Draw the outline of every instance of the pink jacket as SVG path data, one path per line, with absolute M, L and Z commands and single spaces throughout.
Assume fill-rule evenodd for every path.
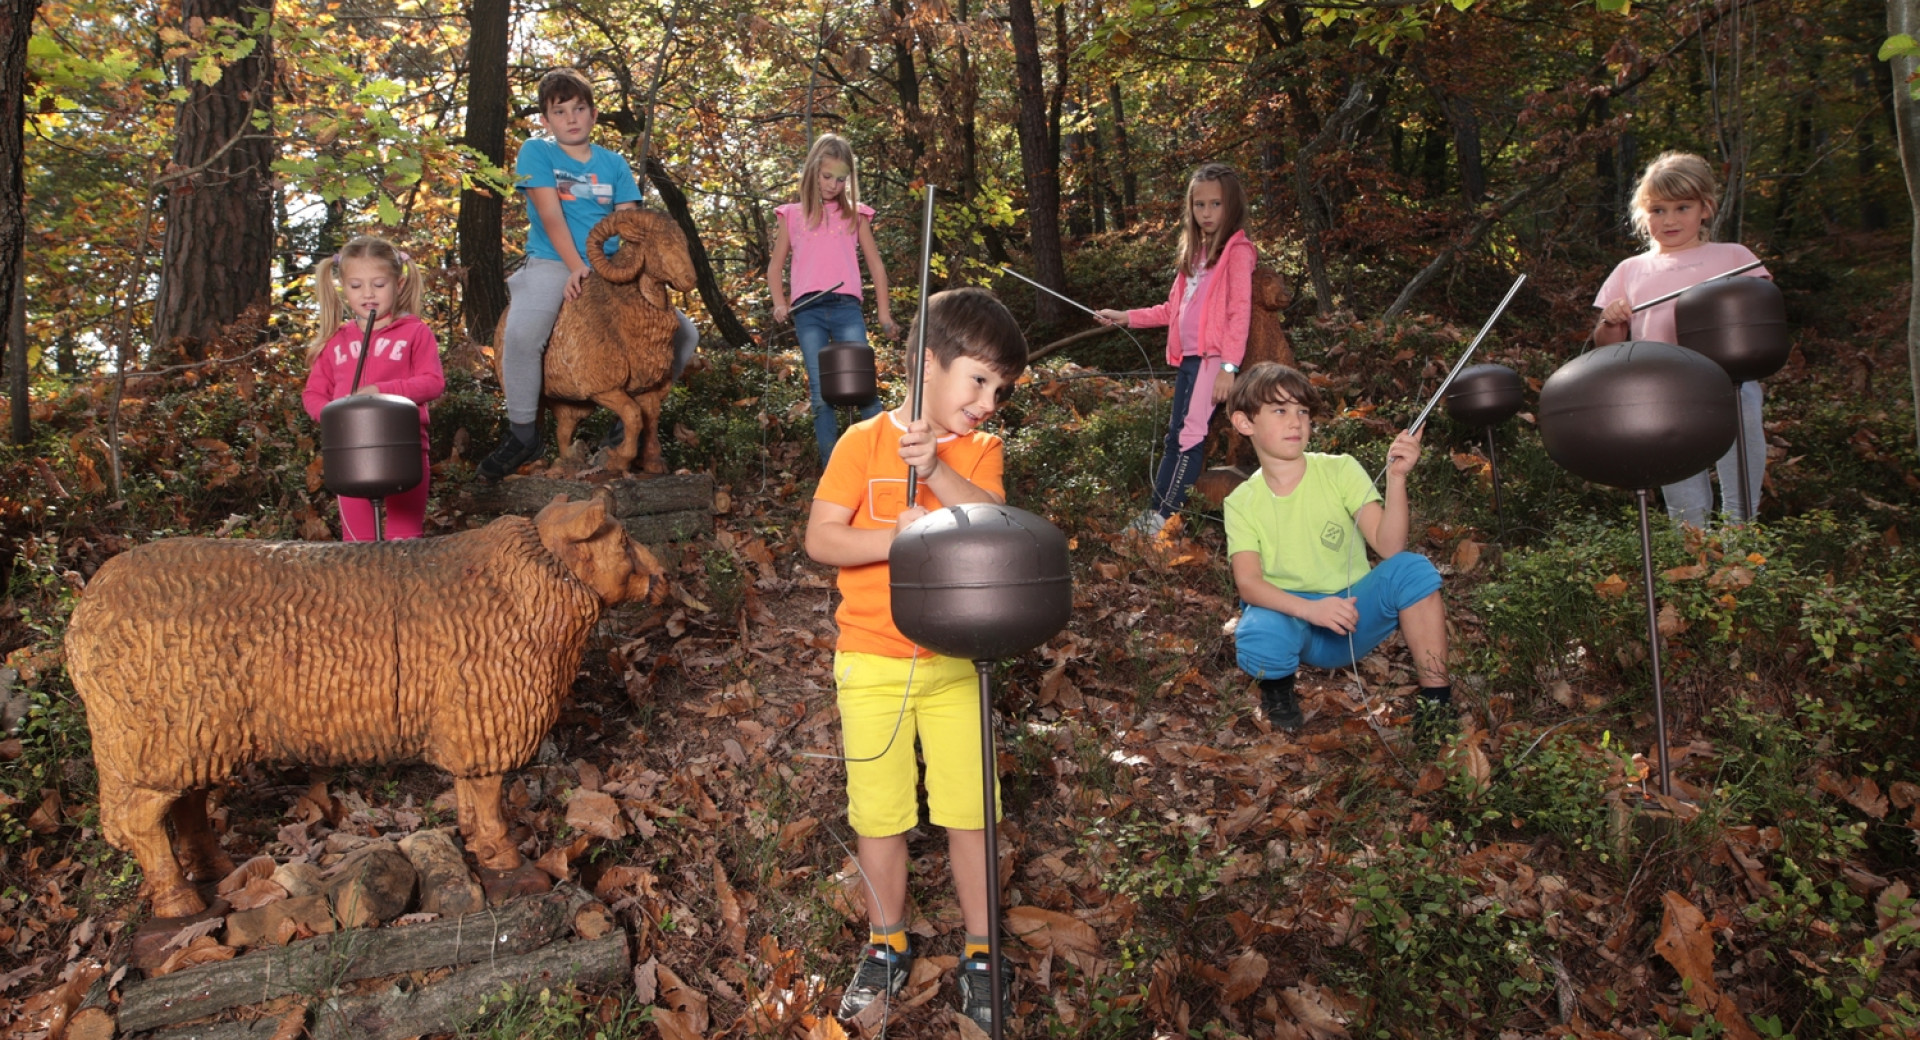
M 400 315 L 386 328 L 374 332 L 370 353 L 360 380 L 362 384 L 377 384 L 381 392 L 406 397 L 419 405 L 423 435 L 428 423 L 428 403 L 444 393 L 445 381 L 436 338 L 428 325 L 415 315 Z M 303 395 L 303 406 L 316 423 L 324 406 L 334 400 L 349 395 L 364 333 L 349 320 L 330 338 L 313 361 Z
M 1228 241 L 1214 270 L 1200 291 L 1198 333 L 1200 341 L 1199 355 L 1238 365 L 1245 355 L 1251 311 L 1251 276 L 1257 261 L 1256 251 L 1244 232 L 1236 232 Z M 1177 274 L 1167 302 L 1153 307 L 1127 311 L 1129 328 L 1168 327 L 1167 362 L 1177 366 L 1185 352 L 1179 340 L 1179 318 L 1188 275 L 1183 271 Z

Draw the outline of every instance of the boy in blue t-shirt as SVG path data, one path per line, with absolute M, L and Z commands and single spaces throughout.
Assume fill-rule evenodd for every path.
M 1413 657 L 1420 690 L 1416 724 L 1442 723 L 1451 698 L 1440 574 L 1424 556 L 1406 550 L 1410 530 L 1406 480 L 1421 454 L 1420 436 L 1403 430 L 1390 447 L 1384 503 L 1361 465 L 1350 456 L 1305 451 L 1321 397 L 1303 373 L 1265 361 L 1240 373 L 1228 400 L 1233 427 L 1251 441 L 1261 465 L 1224 503 L 1227 549 L 1238 593 L 1246 605 L 1234 632 L 1240 667 L 1259 680 L 1264 712 L 1274 728 L 1295 731 L 1305 722 L 1293 690 L 1300 664 L 1329 669 L 1345 668 L 1401 628 Z M 1365 552 L 1369 546 L 1383 559 L 1379 567 L 1370 569 Z
M 597 115 L 589 82 L 574 69 L 555 69 L 542 77 L 536 98 L 551 139 L 531 138 L 522 145 L 516 161 L 516 181 L 527 198 L 529 217 L 526 262 L 508 281 L 511 304 L 499 349 L 509 429 L 500 446 L 478 465 L 480 476 L 495 481 L 545 454 L 536 424 L 542 379 L 543 353 L 562 304 L 577 297 L 591 269 L 586 259 L 586 240 L 593 226 L 614 210 L 634 209 L 642 195 L 629 165 L 623 157 L 590 141 Z M 677 379 L 693 354 L 699 335 L 688 317 L 675 310 L 679 325 L 674 338 L 673 378 Z

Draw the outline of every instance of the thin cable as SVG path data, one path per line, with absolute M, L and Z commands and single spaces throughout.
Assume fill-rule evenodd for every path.
M 876 761 L 885 756 L 892 747 L 903 724 L 905 711 L 910 695 L 914 672 L 917 668 L 918 652 L 921 648 L 916 645 L 914 656 L 910 659 L 909 672 L 903 691 L 901 703 L 892 732 L 887 743 L 880 751 L 871 757 L 857 758 L 813 752 L 797 752 L 800 757 L 820 760 L 835 761 L 846 763 L 863 763 Z
M 1157 379 L 1163 378 L 1156 373 L 1154 361 L 1128 325 L 1109 323 L 1096 312 L 1075 300 L 1013 270 L 1002 264 L 999 270 L 1069 304 L 1090 315 L 1107 327 L 1120 331 L 1135 345 L 1147 367 L 1147 376 Z M 1158 452 L 1163 440 L 1157 437 L 1149 444 L 1147 478 L 1150 485 L 1155 478 L 1160 459 Z M 1168 425 L 1171 426 L 1171 402 L 1168 403 L 1169 413 Z M 1114 374 L 1127 376 L 1133 373 Z M 1182 513 L 1187 512 L 1183 506 Z
M 883 933 L 891 934 L 895 923 L 886 919 L 880 894 L 866 874 L 857 853 L 850 849 L 837 830 L 829 823 L 829 834 L 847 857 L 854 863 L 856 873 L 872 899 L 871 906 L 877 910 L 881 919 L 878 923 Z M 891 965 L 889 965 L 889 985 L 883 986 L 880 996 L 883 1008 L 882 1017 L 876 1036 L 884 1037 L 891 1010 Z M 896 923 L 904 926 L 904 921 Z M 856 981 L 858 971 L 856 966 Z

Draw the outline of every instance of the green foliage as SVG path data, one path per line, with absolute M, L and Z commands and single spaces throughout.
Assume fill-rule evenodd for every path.
M 1365 949 L 1342 949 L 1335 974 L 1364 1001 L 1365 1036 L 1386 1038 L 1395 1036 L 1490 1035 L 1500 1030 L 1508 1017 L 1553 988 L 1541 965 L 1548 940 L 1540 923 L 1509 916 L 1497 901 L 1485 896 L 1481 879 L 1456 872 L 1450 861 L 1458 852 L 1450 825 L 1430 827 L 1414 844 L 1390 844 L 1356 857 L 1343 868 L 1352 886 L 1354 915 Z
M 1148 469 L 1165 429 L 1164 383 L 1126 384 L 1069 367 L 1049 367 L 1036 373 L 1000 413 L 1006 452 L 1006 482 L 1019 501 L 1044 505 L 1046 513 L 1063 529 L 1118 528 L 1120 517 L 1136 512 L 1151 474 Z
M 1618 869 L 1616 845 L 1627 837 L 1617 833 L 1617 795 L 1626 781 L 1622 750 L 1613 744 L 1611 734 L 1603 734 L 1598 744 L 1590 744 L 1566 732 L 1556 732 L 1526 743 L 1511 739 L 1504 745 L 1508 753 L 1497 765 L 1492 781 L 1474 801 L 1480 810 L 1467 818 L 1483 825 L 1480 833 L 1491 839 L 1514 840 L 1523 836 L 1547 836 L 1557 841 L 1561 848 L 1581 862 L 1611 865 Z M 1450 788 L 1458 797 L 1468 778 L 1458 771 L 1451 777 Z
M 558 1040 L 625 1040 L 653 1035 L 651 1009 L 637 1004 L 629 997 L 622 1001 L 592 999 L 568 989 L 558 992 L 544 987 L 537 992 L 506 986 L 497 994 L 483 1000 L 471 1026 L 456 1035 L 462 1040 L 522 1040 L 531 1036 Z

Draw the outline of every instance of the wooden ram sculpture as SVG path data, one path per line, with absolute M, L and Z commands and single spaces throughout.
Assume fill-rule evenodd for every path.
M 215 879 L 232 870 L 205 817 L 206 791 L 246 762 L 285 761 L 331 766 L 422 759 L 454 775 L 460 831 L 482 867 L 505 871 L 523 862 L 508 836 L 501 800 L 502 774 L 528 761 L 553 723 L 576 676 L 586 640 L 604 607 L 645 596 L 661 570 L 651 555 L 608 516 L 604 499 L 574 504 L 558 499 L 533 518 L 504 517 L 479 530 L 415 541 L 337 544 L 182 538 L 151 542 L 109 560 L 93 577 L 72 617 L 66 640 L 68 669 L 87 711 L 98 772 L 102 826 L 107 840 L 138 858 L 157 917 L 189 916 L 206 907 L 188 878 Z M 180 855 L 177 861 L 165 828 L 170 814 Z
M 608 452 L 606 468 L 624 474 L 638 457 L 644 474 L 666 473 L 657 426 L 662 403 L 670 388 L 676 318 L 665 290 L 691 291 L 696 281 L 686 236 L 670 217 L 655 210 L 633 209 L 613 212 L 594 227 L 587 238 L 587 258 L 595 273 L 587 278 L 578 297 L 562 306 L 548 342 L 543 364 L 542 403 L 556 415 L 560 467 L 570 471 L 582 465 L 581 449 L 572 439 L 577 426 L 599 406 L 615 411 L 625 427 L 622 443 Z M 608 237 L 617 237 L 621 247 L 610 256 L 603 248 Z M 503 311 L 493 342 L 501 343 L 507 319 Z

